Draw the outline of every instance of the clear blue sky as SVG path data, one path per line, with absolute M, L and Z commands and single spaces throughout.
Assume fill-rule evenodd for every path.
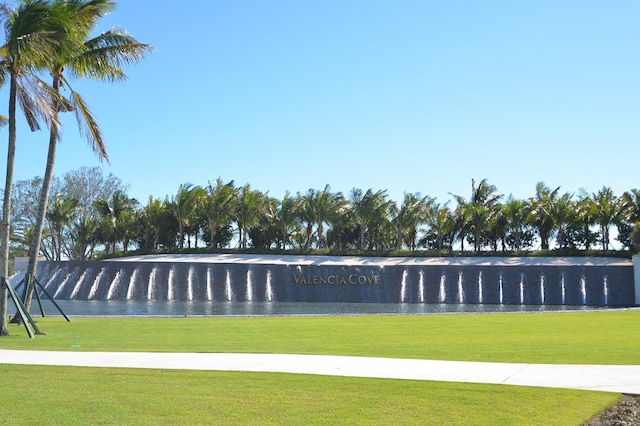
M 330 184 L 332 191 L 348 193 L 353 187 L 387 189 L 392 199 L 400 202 L 404 192 L 418 192 L 446 201 L 452 193 L 469 197 L 472 179 L 487 179 L 502 194 L 525 198 L 533 195 L 538 180 L 571 193 L 583 188 L 592 193 L 607 184 L 618 194 L 639 186 L 640 143 L 640 24 L 640 4 L 637 0 L 440 1 L 417 0 L 233 1 L 150 2 L 120 0 L 117 10 L 103 21 L 100 30 L 119 25 L 158 51 L 141 65 L 128 69 L 129 81 L 116 85 L 75 81 L 74 88 L 85 96 L 103 128 L 111 163 L 102 165 L 79 136 L 73 117 L 66 117 L 64 139 L 58 150 L 56 176 L 84 165 L 100 166 L 130 185 L 129 195 L 145 203 L 149 195 L 160 198 L 175 194 L 180 183 L 206 184 L 220 177 L 282 198 L 286 189 L 293 193 Z M 16 180 L 43 175 L 46 154 L 47 132 L 29 133 L 22 118 L 19 123 Z M 0 92 L 0 112 L 6 113 L 6 92 Z M 3 142 L 0 163 L 3 177 L 7 142 Z

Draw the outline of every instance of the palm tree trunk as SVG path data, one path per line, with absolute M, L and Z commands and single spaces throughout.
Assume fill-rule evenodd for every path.
M 37 260 L 40 249 L 47 209 L 54 169 L 58 136 L 57 115 L 57 108 L 50 127 L 50 135 L 46 167 L 40 192 L 33 240 L 30 248 L 28 265 L 25 278 L 25 282 L 30 283 L 26 295 L 25 306 L 28 312 L 31 305 L 33 291 L 35 287 L 37 264 Z M 54 76 L 52 86 L 54 91 L 58 92 L 60 83 L 59 76 Z
M 5 188 L 4 192 L 2 225 L 0 231 L 1 238 L 0 239 L 0 336 L 9 336 L 7 322 L 8 289 L 5 284 L 8 279 L 9 248 L 10 226 L 11 199 L 15 157 L 16 133 L 16 99 L 17 85 L 16 76 L 12 73 L 10 80 L 9 107 L 9 133 Z

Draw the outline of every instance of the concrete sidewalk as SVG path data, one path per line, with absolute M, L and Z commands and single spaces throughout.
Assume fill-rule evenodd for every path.
M 560 365 L 443 361 L 314 355 L 216 353 L 169 353 L 26 351 L 0 349 L 0 364 L 127 368 L 269 372 L 379 378 L 496 384 L 576 389 L 633 394 L 640 394 L 640 365 L 627 366 L 611 365 Z

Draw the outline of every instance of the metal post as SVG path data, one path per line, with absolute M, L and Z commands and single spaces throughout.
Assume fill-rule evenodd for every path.
M 13 301 L 17 309 L 17 313 L 21 318 L 25 328 L 30 338 L 34 338 L 33 331 L 28 327 L 30 322 L 38 334 L 41 334 L 37 327 L 30 316 L 26 311 L 23 304 L 21 299 L 16 295 L 15 291 L 7 280 L 3 278 L 3 285 L 5 285 L 8 291 L 9 295 Z M 29 324 L 27 321 L 27 318 L 29 318 Z
M 42 284 L 35 277 L 35 282 L 36 284 L 44 293 L 54 305 L 67 321 L 68 322 L 70 322 L 70 319 L 68 317 L 63 311 L 59 305 L 55 302 L 54 298 L 50 295 Z M 38 294 L 38 292 L 35 293 Z M 43 315 L 44 317 L 44 312 Z

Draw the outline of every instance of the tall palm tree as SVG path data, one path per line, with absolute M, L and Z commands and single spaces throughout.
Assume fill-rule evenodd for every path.
M 179 185 L 177 193 L 174 197 L 170 205 L 171 211 L 175 218 L 178 224 L 179 235 L 178 236 L 178 248 L 184 248 L 185 229 L 189 226 L 189 222 L 193 217 L 193 210 L 196 208 L 198 199 L 200 194 L 203 190 L 200 186 L 195 186 L 192 184 L 188 183 Z
M 257 190 L 252 190 L 248 183 L 239 189 L 235 217 L 238 227 L 239 239 L 238 244 L 240 248 L 247 249 L 247 239 L 249 228 L 257 224 L 267 198 L 264 194 Z
M 350 200 L 352 207 L 352 212 L 360 232 L 360 239 L 359 248 L 364 250 L 365 242 L 368 242 L 368 249 L 375 249 L 384 242 L 380 238 L 385 226 L 389 224 L 389 212 L 393 202 L 387 198 L 387 190 L 382 190 L 374 191 L 370 188 L 363 194 L 361 189 L 354 188 L 351 192 Z
M 528 225 L 527 220 L 529 214 L 530 206 L 525 200 L 515 199 L 511 196 L 509 196 L 502 209 L 502 213 L 506 220 L 507 234 L 508 232 L 507 239 L 511 248 L 516 250 L 520 250 L 524 248 L 524 236 Z
M 437 203 L 436 204 L 434 199 L 430 206 L 426 218 L 426 222 L 435 239 L 435 248 L 438 250 L 443 250 L 447 242 L 451 245 L 453 242 L 453 235 L 455 228 L 455 218 L 448 206 L 448 201 L 443 204 Z
M 600 226 L 602 250 L 609 250 L 610 236 L 610 227 L 622 219 L 626 210 L 623 207 L 623 199 L 615 196 L 612 189 L 606 186 L 592 195 L 593 204 L 592 205 L 595 222 Z
M 560 186 L 552 190 L 542 182 L 536 183 L 536 195 L 530 200 L 531 210 L 529 216 L 529 221 L 532 226 L 537 229 L 541 244 L 541 250 L 548 250 L 551 238 L 555 229 L 555 209 Z
M 73 109 L 79 126 L 91 147 L 101 159 L 109 160 L 100 129 L 88 106 L 80 94 L 73 90 L 63 71 L 73 76 L 89 78 L 96 80 L 115 82 L 125 80 L 126 76 L 122 69 L 124 65 L 138 62 L 152 50 L 151 45 L 143 44 L 121 30 L 113 29 L 91 38 L 90 33 L 95 27 L 99 19 L 111 12 L 116 4 L 109 0 L 54 0 L 52 6 L 64 8 L 74 24 L 66 34 L 65 42 L 58 44 L 49 61 L 49 70 L 52 76 L 52 88 L 56 95 L 62 86 L 66 86 L 70 93 L 69 102 L 56 102 L 53 109 L 54 119 L 50 129 L 48 155 L 38 206 L 35 237 L 31 246 L 26 277 L 26 283 L 34 282 L 44 222 L 54 169 L 57 143 L 59 139 L 59 127 L 57 123 L 57 113 Z M 30 295 L 25 304 L 30 305 Z
M 6 175 L 3 205 L 3 214 L 0 232 L 0 336 L 8 335 L 6 316 L 8 291 L 4 284 L 8 274 L 11 198 L 16 144 L 16 109 L 18 102 L 32 132 L 40 128 L 38 120 L 42 119 L 49 125 L 57 121 L 53 109 L 55 95 L 45 83 L 36 76 L 35 72 L 46 68 L 55 51 L 66 39 L 65 35 L 73 26 L 73 22 L 66 10 L 58 5 L 54 6 L 43 0 L 22 0 L 14 11 L 5 4 L 0 5 L 0 18 L 4 21 L 5 41 L 0 50 L 0 83 L 4 83 L 5 76 L 9 76 L 8 141 Z
M 452 194 L 456 200 L 458 205 L 457 209 L 459 237 L 461 242 L 461 249 L 464 250 L 464 239 L 469 232 L 473 240 L 475 251 L 479 251 L 483 245 L 490 221 L 497 211 L 497 204 L 502 195 L 496 194 L 496 186 L 488 184 L 487 179 L 482 180 L 477 184 L 472 178 L 472 191 L 470 199 L 467 201 L 463 196 Z
M 220 177 L 213 183 L 210 182 L 206 190 L 206 195 L 204 199 L 204 213 L 208 223 L 210 234 L 210 239 L 208 243 L 208 247 L 216 247 L 218 243 L 216 239 L 217 234 L 222 227 L 226 227 L 232 219 L 237 199 L 237 190 L 234 186 L 233 180 L 225 184 Z
M 289 240 L 290 234 L 295 225 L 298 218 L 298 200 L 295 198 L 290 196 L 289 192 L 286 192 L 282 200 L 278 204 L 273 219 L 274 223 L 281 233 L 281 249 L 286 250 Z
M 433 201 L 429 196 L 422 197 L 418 194 L 405 193 L 403 201 L 392 222 L 396 233 L 396 246 L 401 249 L 404 243 L 409 250 L 416 250 L 417 237 L 420 225 L 426 222 L 429 208 Z
M 116 191 L 109 200 L 101 197 L 94 201 L 94 206 L 102 218 L 102 237 L 106 250 L 108 254 L 110 248 L 115 253 L 117 245 L 119 241 L 123 241 L 123 249 L 126 250 L 127 240 L 127 226 L 133 222 L 129 217 L 136 208 L 138 203 L 136 199 L 128 197 L 126 194 L 120 191 Z

